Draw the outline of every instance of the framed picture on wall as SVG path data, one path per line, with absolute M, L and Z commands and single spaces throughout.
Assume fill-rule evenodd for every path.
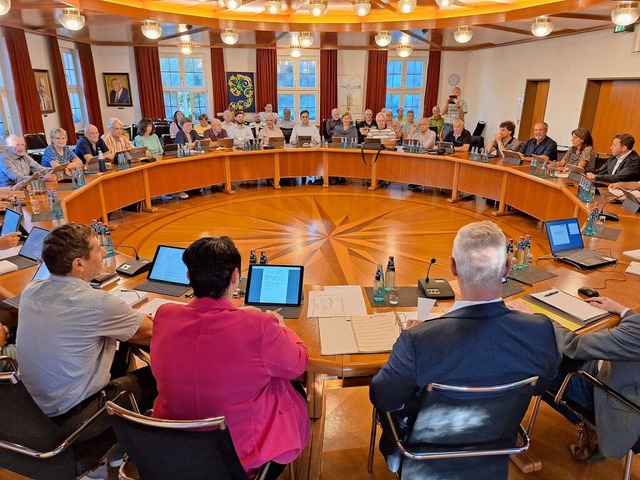
M 130 91 L 129 73 L 103 73 L 103 78 L 107 100 L 107 106 L 112 107 L 133 107 Z
M 34 70 L 35 79 L 36 83 L 41 112 L 42 114 L 46 114 L 55 112 L 55 107 L 54 103 L 50 78 L 48 70 Z

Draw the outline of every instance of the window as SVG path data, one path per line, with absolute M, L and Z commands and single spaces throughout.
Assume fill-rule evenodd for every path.
M 305 56 L 296 60 L 285 56 L 278 58 L 277 84 L 278 90 L 278 113 L 282 118 L 285 107 L 289 109 L 294 119 L 299 117 L 300 111 L 308 109 L 311 123 L 320 120 L 317 114 L 319 107 L 318 67 L 319 61 L 317 57 Z
M 18 121 L 17 110 L 15 102 L 15 97 L 10 87 L 12 84 L 12 80 L 4 38 L 0 38 L 0 141 L 4 144 L 7 136 L 13 133 L 20 134 L 21 132 L 20 126 Z
M 77 52 L 76 50 L 65 48 L 61 48 L 61 52 L 63 67 L 65 75 L 73 121 L 76 129 L 82 129 L 85 125 L 88 117 L 82 84 Z
M 414 110 L 417 119 L 422 116 L 422 101 L 425 85 L 424 83 L 426 60 L 413 58 L 414 59 L 397 59 L 389 60 L 387 66 L 387 84 L 386 107 L 391 109 L 395 112 L 399 107 L 403 107 L 405 114 L 409 110 Z
M 207 86 L 205 81 L 204 64 L 204 57 L 199 55 L 164 55 L 159 58 L 164 93 L 165 113 L 166 118 L 172 118 L 177 109 L 195 122 L 200 114 L 208 114 L 209 108 L 207 97 Z

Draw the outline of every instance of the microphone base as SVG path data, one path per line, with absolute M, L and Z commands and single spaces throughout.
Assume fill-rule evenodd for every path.
M 132 259 L 128 261 L 117 267 L 116 272 L 119 274 L 131 277 L 135 276 L 139 274 L 147 272 L 151 269 L 152 265 L 152 261 L 150 260 L 141 258 L 140 260 Z
M 455 299 L 455 293 L 447 280 L 443 278 L 434 278 L 427 281 L 423 279 L 418 280 L 418 288 L 426 298 L 439 299 Z

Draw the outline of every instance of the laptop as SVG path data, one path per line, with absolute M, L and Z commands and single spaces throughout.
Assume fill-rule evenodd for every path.
M 50 275 L 50 273 L 44 262 L 41 262 L 34 276 L 31 281 L 42 279 L 47 279 Z M 21 295 L 17 295 L 15 296 L 4 300 L 4 303 L 19 310 L 20 299 Z
M 640 204 L 640 200 L 639 196 L 634 195 L 639 192 L 636 190 L 631 190 L 623 189 L 623 188 L 619 190 L 621 190 L 625 197 L 633 203 L 636 204 Z M 3 226 L 3 232 L 4 230 L 4 224 Z M 8 209 L 7 212 L 9 211 Z
M 522 163 L 522 157 L 521 157 L 519 152 L 517 152 L 509 150 L 504 150 L 503 153 L 503 163 L 508 164 L 517 165 L 521 165 Z
M 202 140 L 198 140 L 197 143 L 198 141 L 200 145 L 203 150 L 208 150 L 210 147 L 211 139 L 204 139 Z
M 86 166 L 85 175 L 97 175 L 99 172 L 99 159 L 97 156 L 93 156 L 86 162 Z
M 303 296 L 303 280 L 304 266 L 278 265 L 268 265 L 250 264 L 249 268 L 244 303 L 248 305 L 254 306 L 263 311 L 269 310 L 273 311 L 281 309 L 277 312 L 285 318 L 299 318 Z
M 585 249 L 579 224 L 577 218 L 570 218 L 545 222 L 546 231 L 552 254 L 554 259 L 562 261 L 571 265 L 579 269 L 592 269 L 616 263 L 617 259 L 607 256 L 603 256 L 592 250 Z
M 437 147 L 440 148 L 444 148 L 445 150 L 445 154 L 454 154 L 455 152 L 454 146 L 452 142 L 448 142 L 440 141 L 441 142 L 436 142 Z
M 234 140 L 233 138 L 226 138 L 222 139 L 218 139 L 217 142 L 219 148 L 221 148 L 232 149 Z
M 7 208 L 5 212 L 5 215 L 1 230 L 0 231 L 0 237 L 18 231 L 20 227 L 20 223 L 22 216 L 20 213 L 18 213 L 11 209 Z
M 43 240 L 48 235 L 49 231 L 39 227 L 34 226 L 28 236 L 25 242 L 22 246 L 18 254 L 14 256 L 4 259 L 14 264 L 21 270 L 38 264 L 41 257 Z
M 269 137 L 268 140 L 268 145 L 277 148 L 284 148 L 285 142 L 285 141 L 284 137 Z
M 297 136 L 297 140 L 296 145 L 300 147 L 305 145 L 310 146 L 310 145 L 312 138 L 309 134 L 304 136 Z
M 137 147 L 130 150 L 129 153 L 131 157 L 131 161 L 134 162 L 140 162 L 142 158 L 146 158 L 146 147 Z
M 179 144 L 172 143 L 168 144 L 164 144 L 164 154 L 167 155 L 177 155 L 178 145 Z
M 155 253 L 152 267 L 148 274 L 147 281 L 135 287 L 134 289 L 148 292 L 177 297 L 182 295 L 188 291 L 190 287 L 189 281 L 187 277 L 187 268 L 182 260 L 182 256 L 185 248 L 176 247 L 163 245 L 159 245 Z
M 580 167 L 577 165 L 565 164 L 565 166 L 564 167 L 572 173 L 576 173 L 584 176 L 585 172 L 584 168 Z

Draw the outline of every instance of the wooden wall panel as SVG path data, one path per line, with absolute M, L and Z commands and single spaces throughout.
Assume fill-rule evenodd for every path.
M 640 110 L 640 80 L 602 80 L 593 121 L 592 133 L 596 150 L 602 152 L 608 152 L 612 139 L 616 134 L 628 132 L 638 139 L 640 135 L 640 116 L 634 113 Z

